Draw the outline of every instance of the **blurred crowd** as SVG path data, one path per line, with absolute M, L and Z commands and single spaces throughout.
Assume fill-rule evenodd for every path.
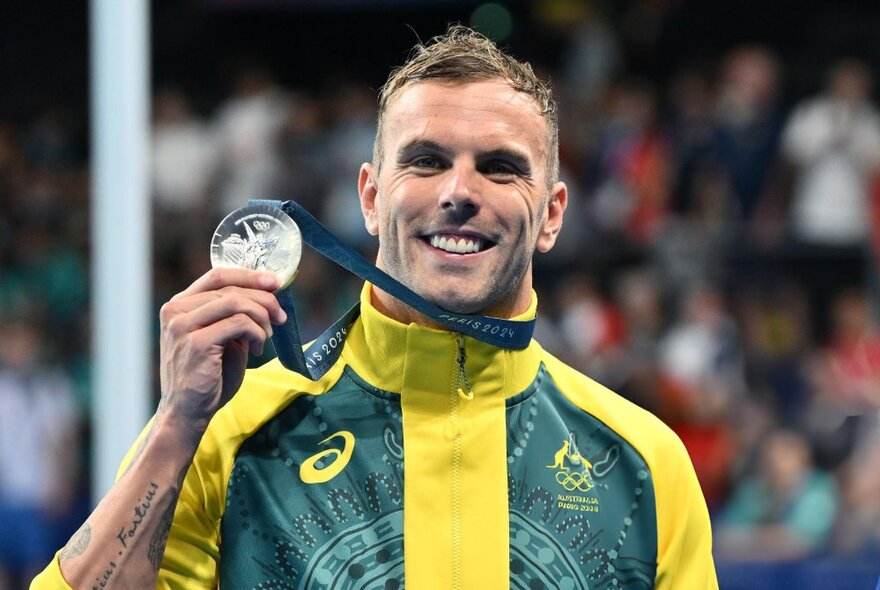
M 551 76 L 560 98 L 562 175 L 570 188 L 570 206 L 558 248 L 538 258 L 535 277 L 541 307 L 537 337 L 549 351 L 658 415 L 678 432 L 691 454 L 713 518 L 717 557 L 732 560 L 786 560 L 828 555 L 874 563 L 880 558 L 880 337 L 876 259 L 880 225 L 880 115 L 873 100 L 871 68 L 856 59 L 842 59 L 828 66 L 820 91 L 783 105 L 783 64 L 772 50 L 758 45 L 736 46 L 707 68 L 684 68 L 660 83 L 627 75 L 621 38 L 600 14 L 587 12 L 549 24 L 565 35 L 567 52 Z M 0 120 L 0 520 L 0 589 L 11 569 L 25 577 L 63 543 L 87 502 L 89 383 L 88 164 L 82 122 L 57 104 L 28 121 Z M 208 268 L 208 243 L 217 221 L 252 198 L 295 199 L 323 220 L 339 237 L 371 258 L 377 245 L 364 230 L 354 188 L 358 165 L 371 159 L 375 125 L 375 93 L 364 85 L 337 79 L 329 93 L 282 87 L 267 68 L 254 63 L 240 69 L 229 92 L 210 109 L 195 109 L 185 90 L 169 84 L 156 90 L 153 107 L 152 166 L 155 308 Z M 359 280 L 307 251 L 295 287 L 303 336 L 316 336 L 357 298 Z

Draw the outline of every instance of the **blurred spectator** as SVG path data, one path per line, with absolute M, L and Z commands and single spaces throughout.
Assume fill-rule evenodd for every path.
M 674 171 L 672 191 L 671 208 L 675 213 L 686 214 L 693 208 L 695 197 L 698 193 L 694 185 L 701 172 L 705 177 L 707 169 L 719 167 L 715 161 L 714 142 L 716 127 L 713 109 L 715 100 L 714 91 L 708 78 L 696 69 L 692 68 L 683 70 L 675 75 L 670 84 L 669 97 L 670 109 L 667 125 Z M 730 203 L 728 199 L 718 202 L 722 207 Z
M 736 327 L 726 310 L 723 295 L 713 287 L 704 284 L 692 286 L 683 299 L 680 319 L 670 327 L 659 344 L 658 353 L 658 362 L 665 375 L 676 384 L 681 396 L 670 405 L 693 421 L 713 420 L 724 413 L 745 389 L 742 360 Z
M 600 226 L 609 232 L 621 235 L 634 244 L 651 244 L 662 227 L 668 212 L 669 188 L 669 161 L 668 146 L 658 131 L 656 117 L 656 99 L 652 87 L 642 82 L 628 82 L 617 85 L 611 92 L 609 110 L 600 140 L 598 183 L 594 195 L 594 213 Z
M 562 31 L 567 39 L 567 46 L 564 51 L 561 66 L 562 94 L 583 112 L 597 108 L 614 77 L 621 71 L 623 63 L 621 46 L 616 33 L 601 10 L 592 3 L 585 0 L 545 0 L 538 4 L 537 10 L 544 21 Z
M 186 250 L 196 244 L 202 248 L 215 220 L 204 212 L 210 211 L 208 196 L 216 171 L 217 148 L 207 126 L 192 112 L 187 97 L 177 89 L 165 88 L 157 92 L 154 100 L 151 154 L 151 178 L 155 217 L 153 222 L 159 237 L 154 242 L 156 261 L 161 265 L 178 263 L 185 255 Z
M 326 186 L 332 174 L 325 152 L 327 115 L 324 103 L 320 98 L 303 95 L 294 95 L 280 140 L 279 146 L 282 163 L 281 181 L 278 198 L 294 200 L 310 211 L 315 212 L 319 211 L 326 190 Z
M 735 453 L 733 445 L 731 411 L 742 398 L 745 388 L 742 360 L 736 328 L 726 309 L 721 293 L 709 285 L 695 285 L 684 295 L 680 319 L 672 325 L 659 343 L 657 356 L 662 382 L 660 392 L 660 414 L 679 435 L 689 452 L 708 504 L 712 507 L 721 501 L 726 488 L 728 475 Z
M 0 310 L 9 313 L 18 312 L 24 309 L 52 321 L 60 330 L 65 331 L 74 326 L 85 309 L 88 297 L 87 268 L 80 252 L 70 246 L 59 226 L 59 219 L 43 223 L 23 221 L 18 222 L 10 231 L 14 247 L 7 265 L 0 277 Z M 77 338 L 71 338 L 68 342 L 75 345 Z
M 608 373 L 620 359 L 623 336 L 621 318 L 618 310 L 600 294 L 588 276 L 579 273 L 568 276 L 562 283 L 559 294 L 560 320 L 559 325 L 567 353 L 565 357 L 572 365 L 588 372 L 601 382 L 609 383 Z
M 220 171 L 218 199 L 214 204 L 214 210 L 220 219 L 233 210 L 245 205 L 249 199 L 269 199 L 279 197 L 274 192 L 279 181 L 280 161 L 278 142 L 288 116 L 288 100 L 284 92 L 279 88 L 266 70 L 256 65 L 247 65 L 240 70 L 235 81 L 234 93 L 222 104 L 216 117 L 215 126 Z
M 662 381 L 656 362 L 657 348 L 665 326 L 665 317 L 661 285 L 655 273 L 648 266 L 625 271 L 616 279 L 614 287 L 614 299 L 619 307 L 622 321 L 624 341 L 622 345 L 623 351 L 616 363 L 606 370 L 609 376 L 607 384 L 641 406 L 649 409 L 656 413 L 660 411 L 658 401 Z
M 346 82 L 333 85 L 332 93 L 326 98 L 331 106 L 332 124 L 326 133 L 325 154 L 327 160 L 326 175 L 329 184 L 325 200 L 319 210 L 329 227 L 342 239 L 352 246 L 363 250 L 373 247 L 375 241 L 365 228 L 352 176 L 338 173 L 342 171 L 357 171 L 362 163 L 372 161 L 374 139 L 376 135 L 376 111 L 375 100 L 371 93 L 361 85 Z
M 776 104 L 779 87 L 779 67 L 776 56 L 761 46 L 743 46 L 732 51 L 725 57 L 715 111 L 717 128 L 714 149 L 730 184 L 735 202 L 732 214 L 746 225 L 765 221 L 756 217 L 772 201 L 777 161 L 777 149 L 782 121 Z
M 792 229 L 797 239 L 813 244 L 831 246 L 859 246 L 867 243 L 870 220 L 868 194 L 869 183 L 880 165 L 880 115 L 870 102 L 871 74 L 861 62 L 846 60 L 836 64 L 829 73 L 826 88 L 822 94 L 797 106 L 786 125 L 783 144 L 784 152 L 797 167 L 798 175 L 791 212 Z
M 843 481 L 844 487 L 843 501 L 840 511 L 840 523 L 836 526 L 834 548 L 836 553 L 852 558 L 857 557 L 875 565 L 880 559 L 880 437 L 877 432 L 877 423 L 876 418 L 873 422 L 873 431 L 860 447 L 844 471 Z
M 880 164 L 880 115 L 869 101 L 871 77 L 866 67 L 858 61 L 844 60 L 835 65 L 829 74 L 826 88 L 820 96 L 806 101 L 795 109 L 787 125 L 784 138 L 784 152 L 797 168 L 797 182 L 791 209 L 791 229 L 795 241 L 791 269 L 807 285 L 814 311 L 813 328 L 817 338 L 824 341 L 829 327 L 828 311 L 835 293 L 843 287 L 864 284 L 871 223 L 870 187 Z
M 837 508 L 837 487 L 829 475 L 814 468 L 808 443 L 802 436 L 792 431 L 779 430 L 772 433 L 762 446 L 758 471 L 737 486 L 730 502 L 716 522 L 715 541 L 715 554 L 724 559 L 759 561 L 790 560 L 805 557 L 828 544 Z
M 45 346 L 45 334 L 34 324 L 19 318 L 5 318 L 3 336 L 0 340 L 0 524 L 0 588 L 21 588 L 50 558 L 58 541 L 53 534 L 53 523 L 71 510 L 79 471 L 78 417 L 70 380 L 66 373 L 42 360 L 41 347 Z
M 859 290 L 846 290 L 837 297 L 832 308 L 832 329 L 828 345 L 824 352 L 822 360 L 816 363 L 816 385 L 821 396 L 845 414 L 862 414 L 880 407 L 880 329 L 872 315 L 867 293 Z
M 771 410 L 773 416 L 785 427 L 797 427 L 804 419 L 812 392 L 805 366 L 805 359 L 810 355 L 809 308 L 806 295 L 800 285 L 794 282 L 763 288 L 750 288 L 741 294 L 739 304 L 739 324 L 743 333 L 748 385 L 753 398 L 760 398 Z
M 182 215 L 190 219 L 198 212 L 204 211 L 210 180 L 215 170 L 215 154 L 214 143 L 205 124 L 195 116 L 185 95 L 177 89 L 165 88 L 157 93 L 154 102 L 154 120 L 152 134 L 151 174 L 153 195 L 161 215 L 176 216 Z
M 859 432 L 866 424 L 873 424 L 872 415 L 880 406 L 880 331 L 870 309 L 866 293 L 861 290 L 845 290 L 836 297 L 832 306 L 832 323 L 829 337 L 825 346 L 817 349 L 809 358 L 809 376 L 815 392 L 807 407 L 804 425 L 811 438 L 819 465 L 828 469 L 836 468 L 848 459 L 856 445 Z
M 702 282 L 723 283 L 727 278 L 728 272 L 724 264 L 725 250 L 729 243 L 730 217 L 724 206 L 730 202 L 730 192 L 724 179 L 715 168 L 706 166 L 698 169 L 691 180 L 689 209 L 678 214 L 671 215 L 658 234 L 651 254 L 665 288 L 672 294 L 679 294 L 689 286 Z

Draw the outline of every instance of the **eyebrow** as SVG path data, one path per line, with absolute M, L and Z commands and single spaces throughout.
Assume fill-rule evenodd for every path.
M 435 141 L 423 139 L 415 139 L 404 144 L 397 150 L 397 158 L 399 162 L 406 162 L 423 153 L 429 153 L 451 157 L 452 151 Z M 507 148 L 500 148 L 478 153 L 476 159 L 478 163 L 498 159 L 503 160 L 519 168 L 522 173 L 527 175 L 531 174 L 531 166 L 529 158 L 518 150 Z
M 438 143 L 430 140 L 417 139 L 407 142 L 398 149 L 397 156 L 398 162 L 405 162 L 423 153 L 428 152 L 440 155 L 450 155 L 450 151 Z

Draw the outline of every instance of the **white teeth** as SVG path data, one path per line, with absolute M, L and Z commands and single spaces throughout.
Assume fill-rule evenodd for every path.
M 480 252 L 483 248 L 483 240 L 479 239 L 463 238 L 457 240 L 453 237 L 449 237 L 433 235 L 430 239 L 430 244 L 434 247 L 448 252 L 462 254 Z

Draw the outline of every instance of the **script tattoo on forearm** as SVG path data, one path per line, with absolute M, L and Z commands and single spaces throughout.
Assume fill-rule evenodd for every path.
M 92 590 L 97 590 L 102 589 L 108 587 L 112 578 L 113 573 L 115 572 L 117 567 L 117 563 L 111 560 L 107 568 L 103 573 L 101 577 L 96 577 L 95 579 L 96 583 L 92 585 Z
M 91 539 L 91 529 L 87 521 L 74 534 L 62 550 L 58 558 L 62 562 L 82 554 L 87 548 Z
M 148 546 L 148 558 L 152 566 L 158 571 L 161 565 L 168 539 L 177 503 L 177 497 L 175 497 L 162 515 L 158 524 L 158 527 L 152 536 Z M 179 493 L 188 470 L 190 466 L 185 466 L 178 475 L 177 480 L 177 488 Z
M 122 557 L 128 549 L 130 540 L 134 538 L 141 524 L 144 520 L 149 512 L 160 485 L 151 481 L 143 497 L 138 499 L 138 504 L 134 508 L 134 517 L 128 524 L 121 527 L 117 537 L 120 543 L 120 547 L 117 552 L 117 557 Z M 93 590 L 99 590 L 109 587 L 118 566 L 116 561 L 110 560 L 107 566 L 101 576 L 95 578 L 95 583 L 92 587 Z
M 127 540 L 134 537 L 141 523 L 148 513 L 159 486 L 155 482 L 151 482 L 144 498 L 139 500 L 140 504 L 134 507 L 134 511 L 135 515 L 128 527 L 123 526 L 118 533 L 117 538 L 124 549 L 128 549 Z

